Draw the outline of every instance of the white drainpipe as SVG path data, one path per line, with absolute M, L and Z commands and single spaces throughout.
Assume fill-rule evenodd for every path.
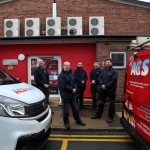
M 52 10 L 54 11 L 52 11 L 53 15 L 52 13 L 53 18 L 57 17 L 57 7 L 56 3 L 53 3 L 52 8 L 53 6 Z

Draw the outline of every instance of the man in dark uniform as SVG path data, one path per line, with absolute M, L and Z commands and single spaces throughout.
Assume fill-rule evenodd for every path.
M 100 69 L 99 66 L 99 62 L 98 61 L 94 61 L 94 68 L 91 72 L 90 74 L 91 86 L 91 91 L 92 95 L 93 105 L 91 109 L 94 109 L 92 110 L 96 109 L 97 105 L 97 100 L 101 99 L 100 98 L 100 88 L 101 90 L 99 82 L 99 77 L 102 71 L 101 67 Z
M 62 99 L 63 109 L 63 120 L 66 128 L 69 129 L 70 129 L 69 118 L 69 103 L 72 109 L 73 115 L 73 116 L 76 122 L 76 124 L 81 124 L 79 125 L 85 126 L 85 123 L 81 120 L 79 115 L 78 108 L 76 101 L 75 95 L 77 87 L 77 85 L 75 81 L 75 78 L 73 77 L 72 70 L 70 70 L 70 63 L 66 61 L 65 63 L 64 61 L 64 68 L 58 76 L 58 88 L 59 86 L 60 94 Z
M 117 84 L 118 74 L 116 70 L 112 67 L 112 63 L 111 59 L 106 59 L 105 62 L 105 67 L 102 72 L 100 78 L 100 84 L 102 89 L 100 98 L 100 102 L 98 106 L 98 110 L 95 115 L 91 117 L 91 119 L 95 119 L 100 118 L 102 114 L 104 109 L 104 105 L 107 97 L 109 98 L 109 108 L 108 119 L 108 123 L 111 123 L 113 120 L 115 112 L 115 102 L 116 92 Z
M 86 88 L 86 82 L 88 78 L 87 75 L 86 71 L 82 68 L 82 62 L 78 62 L 77 68 L 75 69 L 73 74 L 76 80 L 77 84 L 77 88 L 76 99 L 78 105 L 78 99 L 80 102 L 80 109 L 85 109 L 87 108 L 83 106 L 83 102 L 84 92 Z
M 39 88 L 44 94 L 48 101 L 49 104 L 49 76 L 46 70 L 45 68 L 44 70 L 44 61 L 41 59 L 39 59 L 38 62 L 39 66 L 35 69 L 34 73 L 34 77 L 36 84 L 37 88 Z

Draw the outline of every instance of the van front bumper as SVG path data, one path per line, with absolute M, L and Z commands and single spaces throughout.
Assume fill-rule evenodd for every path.
M 52 123 L 51 109 L 48 107 L 43 113 L 36 117 L 30 118 L 16 118 L 2 117 L 0 116 L 1 127 L 0 130 L 0 145 L 2 150 L 34 150 L 36 146 L 36 150 L 40 150 L 43 145 L 50 134 L 51 123 Z M 25 147 L 24 149 L 21 147 Z M 39 145 L 39 149 L 38 147 Z
M 45 134 L 45 130 L 42 130 L 41 132 L 34 134 L 33 134 L 28 137 L 28 135 L 27 135 L 23 137 L 19 138 L 17 143 L 16 150 L 39 150 L 43 147 L 47 140 L 50 135 L 51 131 L 51 128 L 49 128 Z
M 131 126 L 124 117 L 121 117 L 120 120 L 120 122 L 123 127 L 129 135 L 139 147 L 141 150 L 150 150 L 150 145 L 137 131 L 132 127 Z

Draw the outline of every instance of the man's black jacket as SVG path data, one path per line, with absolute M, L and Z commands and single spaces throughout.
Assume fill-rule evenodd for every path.
M 44 87 L 44 84 L 49 84 L 49 76 L 46 70 L 46 69 L 38 67 L 37 67 L 34 72 L 34 77 L 36 84 L 37 87 Z
M 105 85 L 107 89 L 116 89 L 117 88 L 117 84 L 118 74 L 116 70 L 116 68 L 115 70 L 112 66 L 108 68 L 105 67 L 102 71 L 102 72 L 100 76 L 100 85 Z
M 86 82 L 88 80 L 87 74 L 85 70 L 81 68 L 77 68 L 75 69 L 73 74 L 75 78 L 77 83 L 77 87 L 80 88 L 85 88 L 86 86 Z M 82 85 L 81 81 L 84 81 L 85 83 L 83 84 Z
M 62 70 L 60 74 L 58 76 L 58 85 L 60 92 L 61 98 L 64 100 L 70 99 L 74 97 L 74 93 L 72 92 L 74 88 L 77 89 L 77 85 L 75 81 L 75 79 L 72 73 L 72 70 L 66 71 Z
M 90 78 L 91 82 L 93 80 L 95 80 L 97 86 L 98 84 L 99 86 L 99 78 L 102 71 L 102 69 L 100 68 L 95 68 L 97 69 L 94 68 L 90 73 Z

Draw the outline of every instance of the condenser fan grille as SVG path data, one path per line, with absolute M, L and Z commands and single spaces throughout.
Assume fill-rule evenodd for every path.
M 53 29 L 49 29 L 47 32 L 48 35 L 51 36 L 55 35 L 55 30 Z
M 30 37 L 33 36 L 34 33 L 32 29 L 28 29 L 26 32 L 26 35 Z
M 13 22 L 11 21 L 7 21 L 6 23 L 6 27 L 9 28 L 11 28 L 13 26 Z
M 98 35 L 99 31 L 97 28 L 92 28 L 91 31 L 92 35 Z
M 55 25 L 55 21 L 53 19 L 49 19 L 47 22 L 48 26 L 52 26 L 51 27 Z
M 75 28 L 71 28 L 69 31 L 69 34 L 72 35 L 76 35 L 77 34 L 77 30 Z
M 28 27 L 32 27 L 34 24 L 33 20 L 27 20 L 26 23 L 27 28 Z
M 98 25 L 99 21 L 98 23 L 98 19 L 94 18 L 92 19 L 91 20 L 91 24 L 94 26 Z
M 11 30 L 7 30 L 6 33 L 7 38 L 8 37 L 12 37 L 13 36 L 13 32 Z
M 78 23 L 77 22 L 76 19 L 70 19 L 69 21 L 69 25 L 74 26 Z

